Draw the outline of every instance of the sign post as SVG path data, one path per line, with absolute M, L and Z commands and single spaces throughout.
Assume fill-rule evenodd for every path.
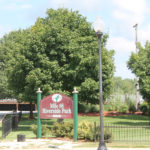
M 38 88 L 37 95 L 37 138 L 41 138 L 41 126 L 40 113 L 40 104 L 41 96 L 42 90 L 41 92 L 40 88 Z
M 73 95 L 73 121 L 74 135 L 74 142 L 76 142 L 78 138 L 78 90 L 77 92 L 76 88 L 74 88 Z

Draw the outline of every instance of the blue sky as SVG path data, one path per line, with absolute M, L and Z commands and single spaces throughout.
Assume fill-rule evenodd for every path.
M 150 5 L 150 1 L 146 0 L 0 0 L 0 38 L 5 34 L 11 32 L 9 31 L 20 29 L 18 28 L 24 29 L 34 24 L 38 17 L 45 17 L 47 8 L 52 8 L 56 9 L 62 7 L 77 10 L 83 15 L 86 16 L 89 22 L 93 22 L 96 20 L 97 16 L 101 16 L 105 24 L 105 32 L 109 34 L 109 38 L 107 44 L 107 49 L 115 49 L 115 63 L 116 69 L 115 76 L 120 76 L 124 79 L 125 78 L 135 78 L 131 71 L 127 69 L 126 62 L 127 62 L 132 51 L 135 52 L 135 30 L 132 26 L 138 23 L 138 41 L 144 45 L 146 41 L 150 39 L 150 9 L 149 11 Z

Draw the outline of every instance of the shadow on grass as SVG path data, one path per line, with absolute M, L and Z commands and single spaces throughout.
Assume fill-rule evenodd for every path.
M 120 121 L 116 122 L 113 124 L 118 125 L 123 126 L 121 125 L 128 126 L 132 126 L 136 127 L 145 126 L 150 126 L 149 123 L 150 122 L 118 122 Z
M 20 126 L 16 129 L 12 131 L 25 131 L 23 132 L 27 131 L 31 131 L 31 126 L 22 125 Z
M 124 115 L 120 116 L 110 116 L 106 117 L 109 118 L 116 119 L 114 118 L 119 119 L 124 119 L 129 120 L 132 121 L 130 120 L 134 121 L 132 120 L 143 121 L 149 121 L 150 120 L 150 116 L 138 115 Z
M 110 124 L 119 125 L 136 126 L 150 126 L 150 118 L 149 116 L 137 115 L 125 115 L 121 116 L 110 116 L 106 117 L 112 120 L 116 120 Z

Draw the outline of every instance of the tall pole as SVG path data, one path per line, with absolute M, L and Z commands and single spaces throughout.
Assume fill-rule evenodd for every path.
M 138 84 L 139 79 L 136 75 L 136 111 L 138 109 L 139 97 L 139 82 Z M 137 43 L 138 39 L 137 41 L 137 36 L 138 24 L 136 24 L 132 27 L 135 28 L 135 39 L 136 51 L 136 55 L 138 55 L 138 50 Z
M 38 88 L 37 95 L 37 138 L 41 138 L 41 125 L 40 112 L 40 104 L 41 96 L 42 90 L 41 92 L 40 88 Z
M 98 150 L 107 150 L 104 139 L 104 130 L 103 115 L 103 97 L 102 82 L 102 66 L 101 51 L 101 41 L 102 33 L 100 32 L 97 33 L 98 38 L 99 48 L 99 99 L 100 115 L 100 138 Z
M 76 88 L 74 88 L 73 95 L 73 122 L 74 134 L 73 138 L 74 136 L 74 142 L 76 142 L 78 138 L 78 90 L 77 92 Z

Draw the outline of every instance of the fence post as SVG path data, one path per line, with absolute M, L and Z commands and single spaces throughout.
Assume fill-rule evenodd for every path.
M 42 90 L 41 92 L 40 88 L 38 88 L 37 95 L 37 138 L 41 138 L 41 126 L 40 113 L 40 104 L 41 96 Z
M 94 122 L 94 140 L 96 143 L 97 138 L 96 140 L 96 122 Z
M 73 120 L 74 134 L 74 142 L 77 141 L 78 135 L 78 90 L 77 92 L 76 88 L 74 88 L 73 95 Z
M 2 120 L 2 139 L 6 138 L 5 137 L 4 132 L 4 120 Z

